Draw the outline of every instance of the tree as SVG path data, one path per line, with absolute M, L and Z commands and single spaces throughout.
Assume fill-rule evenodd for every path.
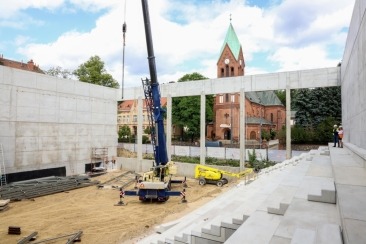
M 46 73 L 47 74 L 51 76 L 53 76 L 66 79 L 71 79 L 73 76 L 73 71 L 66 69 L 61 68 L 63 67 L 58 66 L 56 67 L 52 67 L 47 70 Z
M 172 123 L 181 127 L 184 133 L 190 138 L 192 142 L 196 138 L 200 137 L 200 96 L 194 96 L 190 97 L 185 97 L 173 98 L 172 103 Z M 206 95 L 206 123 L 213 121 L 213 111 L 214 99 L 212 95 Z M 178 80 L 178 82 L 183 82 L 188 81 L 209 79 L 196 72 L 193 73 L 185 75 Z
M 110 74 L 106 73 L 106 71 L 104 67 L 104 63 L 100 58 L 99 56 L 92 56 L 88 61 L 80 65 L 79 66 L 73 73 L 76 77 L 77 76 L 80 81 L 113 88 L 118 88 L 119 84 Z
M 326 120 L 328 118 L 332 118 L 336 121 L 341 122 L 341 87 L 325 87 L 327 88 L 303 89 L 298 90 L 293 102 L 294 108 L 297 112 L 295 118 L 296 124 L 300 125 L 306 128 L 313 129 L 317 128 L 319 124 Z
M 128 141 L 131 135 L 131 130 L 129 126 L 125 125 L 123 125 L 119 130 L 118 132 L 119 140 L 126 141 Z

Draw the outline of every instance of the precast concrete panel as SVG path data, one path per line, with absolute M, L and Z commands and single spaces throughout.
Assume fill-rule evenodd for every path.
M 18 106 L 16 112 L 16 120 L 19 121 L 26 121 L 35 122 L 39 121 L 39 108 L 33 107 L 24 107 Z
M 37 74 L 33 72 L 30 72 L 21 70 L 17 70 L 13 69 L 12 72 L 11 76 L 13 77 L 12 81 L 13 81 L 15 86 L 19 87 L 23 87 L 36 89 L 37 87 Z
M 90 113 L 92 111 L 91 108 L 91 103 L 89 97 L 77 97 L 76 102 L 76 110 L 79 112 L 86 112 Z
M 89 112 L 80 111 L 76 113 L 76 123 L 81 124 L 89 124 L 92 120 L 92 114 Z
M 28 88 L 18 87 L 17 90 L 16 98 L 18 108 L 19 107 L 33 107 L 38 108 L 40 104 L 39 103 L 39 98 L 40 94 L 38 93 L 36 89 L 32 89 Z
M 39 111 L 39 122 L 52 123 L 57 123 L 58 121 L 59 114 L 57 109 L 47 108 L 40 108 Z
M 71 95 L 75 93 L 75 82 L 80 82 L 78 81 L 63 79 L 58 79 L 57 84 L 57 92 L 61 94 L 67 94 Z
M 64 124 L 60 123 L 57 125 L 59 132 L 59 136 L 74 136 L 76 133 L 76 128 L 75 124 Z
M 68 149 L 60 150 L 58 151 L 59 155 L 59 161 L 62 163 L 68 163 L 75 162 L 75 150 L 74 148 L 72 149 Z
M 91 136 L 90 127 L 90 125 L 79 124 L 74 128 L 76 128 L 76 132 L 75 135 L 78 136 Z
M 39 151 L 55 151 L 60 147 L 58 137 L 54 136 L 42 136 L 44 137 L 39 137 Z
M 66 166 L 67 174 L 76 173 L 83 173 L 85 168 L 84 164 L 90 162 L 92 147 L 108 147 L 111 154 L 115 156 L 118 136 L 116 131 L 117 125 L 116 104 L 117 90 L 71 80 L 62 79 L 41 74 L 23 71 L 5 67 L 0 67 L 0 119 L 1 125 L 6 131 L 1 130 L 0 137 L 0 143 L 4 145 L 4 152 L 6 172 L 9 173 Z M 91 101 L 99 105 L 98 110 L 93 114 Z M 90 96 L 90 90 L 94 90 L 94 97 Z M 93 136 L 96 130 L 98 136 Z
M 18 152 L 29 152 L 38 151 L 39 149 L 39 138 L 34 136 L 30 137 L 17 137 L 15 142 L 17 143 L 15 145 Z
M 59 97 L 59 109 L 61 110 L 72 111 L 76 111 L 76 97 L 74 95 L 64 94 L 60 96 Z
M 0 121 L 0 137 L 15 137 L 15 122 L 4 121 Z
M 74 92 L 77 97 L 90 97 L 90 85 L 89 83 L 81 82 L 75 82 L 74 85 Z
M 44 90 L 49 92 L 51 91 L 56 92 L 57 90 L 57 78 L 55 77 L 51 77 L 47 75 L 38 75 L 37 78 L 37 90 Z
M 8 85 L 6 85 L 0 84 L 0 121 L 8 121 L 11 119 L 12 99 L 11 94 L 12 96 L 12 87 Z
M 41 123 L 39 124 L 38 125 L 38 136 L 42 137 L 47 136 L 54 137 L 58 137 L 60 133 L 59 131 L 60 129 L 58 125 L 54 123 Z
M 59 113 L 60 117 L 59 118 L 59 123 L 64 123 L 75 124 L 77 120 L 76 119 L 76 111 L 74 110 L 60 110 Z

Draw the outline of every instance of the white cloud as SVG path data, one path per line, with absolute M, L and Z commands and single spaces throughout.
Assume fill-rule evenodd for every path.
M 302 48 L 294 48 L 284 47 L 280 48 L 271 56 L 269 58 L 271 61 L 279 63 L 281 67 L 279 71 L 290 71 L 303 69 L 307 69 L 329 67 L 335 67 L 340 60 L 333 60 L 328 58 L 326 51 L 322 46 L 316 45 L 312 45 L 314 46 L 310 46 Z
M 18 0 L 14 1 L 4 0 L 0 0 L 0 19 L 14 18 L 16 16 L 23 10 L 30 8 L 41 9 L 55 9 L 59 7 L 63 4 L 64 0 L 51 0 L 53 1 L 45 0 Z
M 216 78 L 216 65 L 229 23 L 229 16 L 232 15 L 232 23 L 242 45 L 245 58 L 247 63 L 258 58 L 257 53 L 269 53 L 268 60 L 280 71 L 287 70 L 333 66 L 339 61 L 331 58 L 327 52 L 329 45 L 344 48 L 345 34 L 341 32 L 342 28 L 348 27 L 354 4 L 348 0 L 341 0 L 334 2 L 330 0 L 321 0 L 314 2 L 302 0 L 285 0 L 279 5 L 264 10 L 257 7 L 248 6 L 241 0 L 200 2 L 198 6 L 194 6 L 191 1 L 149 0 L 150 17 L 155 55 L 159 82 L 164 83 L 178 79 L 187 73 L 198 72 L 210 78 Z M 34 59 L 44 69 L 55 66 L 59 66 L 69 69 L 74 69 L 94 55 L 99 55 L 106 64 L 107 71 L 121 83 L 122 78 L 122 24 L 125 19 L 127 24 L 125 55 L 125 87 L 141 85 L 141 78 L 149 77 L 147 54 L 141 2 L 134 0 L 127 1 L 126 16 L 124 16 L 124 1 L 72 0 L 71 4 L 86 11 L 94 11 L 100 9 L 107 9 L 106 13 L 97 20 L 93 29 L 89 32 L 85 33 L 70 31 L 61 35 L 55 42 L 46 44 L 32 43 L 23 48 L 19 49 L 26 57 Z M 254 74 L 268 72 L 265 63 L 259 66 L 246 67 L 246 74 Z M 50 8 L 57 4 L 47 6 L 45 1 L 38 5 Z M 63 1 L 58 1 L 59 6 Z

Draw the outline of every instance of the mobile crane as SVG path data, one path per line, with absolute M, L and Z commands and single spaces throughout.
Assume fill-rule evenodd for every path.
M 234 173 L 222 170 L 204 165 L 196 165 L 195 170 L 195 178 L 199 180 L 199 185 L 211 184 L 215 184 L 220 187 L 228 183 L 228 180 L 223 176 L 225 175 L 239 178 L 249 174 L 253 173 L 253 169 L 252 168 L 248 168 L 243 171 L 238 173 Z
M 177 167 L 173 162 L 169 162 L 167 152 L 166 141 L 164 127 L 164 115 L 165 111 L 161 106 L 161 98 L 159 86 L 157 79 L 155 60 L 152 39 L 149 14 L 147 0 L 141 0 L 144 20 L 145 32 L 148 56 L 149 69 L 150 73 L 150 80 L 147 78 L 142 81 L 145 98 L 146 107 L 148 112 L 149 124 L 151 136 L 151 142 L 153 146 L 154 156 L 154 164 L 150 171 L 144 173 L 141 179 L 138 179 L 136 186 L 138 191 L 125 191 L 125 195 L 130 196 L 139 196 L 139 200 L 143 201 L 154 200 L 164 202 L 168 200 L 170 196 L 181 196 L 183 192 L 175 191 L 171 191 L 171 183 L 183 183 L 183 180 L 172 180 L 173 175 L 177 174 Z

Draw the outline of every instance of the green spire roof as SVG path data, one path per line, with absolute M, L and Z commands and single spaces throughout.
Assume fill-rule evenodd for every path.
M 223 44 L 220 52 L 220 56 L 221 56 L 226 44 L 228 44 L 229 47 L 235 58 L 238 59 L 241 46 L 241 45 L 233 27 L 231 23 L 230 24 L 228 30 L 226 34 L 225 40 Z

